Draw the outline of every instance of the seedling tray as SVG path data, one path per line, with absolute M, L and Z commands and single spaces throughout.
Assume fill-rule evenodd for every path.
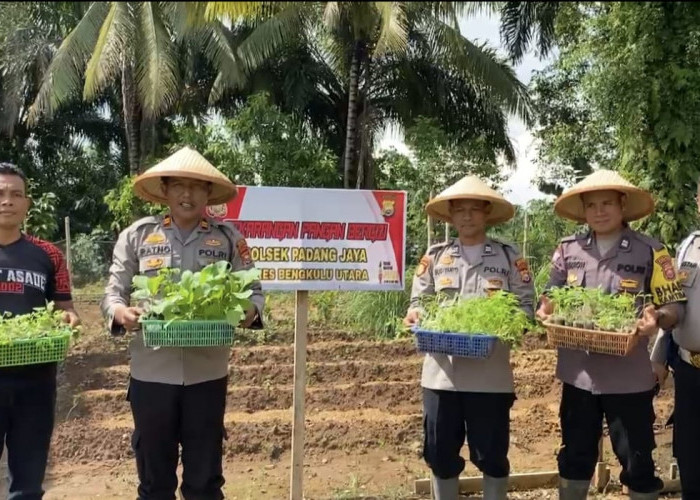
M 169 323 L 162 320 L 142 320 L 142 328 L 145 347 L 216 347 L 233 345 L 234 327 L 225 321 L 174 321 Z
M 484 359 L 490 357 L 498 338 L 494 336 L 470 333 L 460 333 L 433 331 L 415 327 L 411 329 L 415 335 L 417 350 L 422 353 L 443 354 L 460 357 Z
M 633 350 L 639 339 L 639 335 L 632 333 L 625 333 L 585 329 L 544 322 L 547 333 L 548 344 L 552 347 L 570 349 L 617 356 L 626 356 Z
M 71 335 L 70 331 L 60 334 L 39 338 L 14 340 L 10 343 L 0 345 L 0 367 L 7 367 L 29 365 L 56 362 L 61 362 L 66 358 L 70 343 Z

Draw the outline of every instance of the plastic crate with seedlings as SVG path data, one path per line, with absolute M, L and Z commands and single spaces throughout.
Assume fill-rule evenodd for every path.
M 131 296 L 140 302 L 146 311 L 140 320 L 143 328 L 144 345 L 148 347 L 207 347 L 232 345 L 234 328 L 244 319 L 246 311 L 251 304 L 250 298 L 252 294 L 251 285 L 259 279 L 259 270 L 254 269 L 232 272 L 228 262 L 222 261 L 208 265 L 198 272 L 186 271 L 180 273 L 180 269 L 161 269 L 154 277 L 135 276 L 133 280 L 135 291 Z
M 20 366 L 63 361 L 67 354 L 74 331 L 62 321 L 63 311 L 54 308 L 54 304 L 50 302 L 43 308 L 35 308 L 33 313 L 13 316 L 8 314 L 0 318 L 0 367 Z
M 548 321 L 544 323 L 547 330 L 548 342 L 551 346 L 604 354 L 623 356 L 629 354 L 638 341 L 637 324 L 639 304 L 647 299 L 645 295 L 628 293 L 610 294 L 599 288 L 564 287 L 551 289 L 547 294 L 554 306 L 554 312 Z
M 452 355 L 460 357 L 479 358 L 489 358 L 498 340 L 512 347 L 520 344 L 525 331 L 533 326 L 529 318 L 520 307 L 518 298 L 513 293 L 498 291 L 486 297 L 462 298 L 446 302 L 444 298 L 438 296 L 424 305 L 425 315 L 419 326 L 413 327 L 418 351 L 427 353 Z

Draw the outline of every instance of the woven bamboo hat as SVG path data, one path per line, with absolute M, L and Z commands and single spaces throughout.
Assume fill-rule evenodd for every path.
M 449 201 L 456 200 L 480 200 L 489 202 L 492 208 L 486 219 L 487 224 L 492 225 L 503 223 L 511 219 L 515 213 L 515 207 L 496 191 L 487 186 L 481 179 L 475 176 L 466 176 L 440 193 L 427 203 L 426 212 L 433 218 L 447 222 L 451 221 Z
M 609 170 L 597 170 L 564 192 L 556 201 L 554 207 L 555 212 L 562 217 L 582 223 L 586 222 L 583 202 L 581 195 L 585 193 L 610 190 L 619 192 L 626 195 L 626 205 L 623 219 L 628 222 L 640 219 L 652 213 L 655 205 L 654 200 L 650 193 L 633 185 L 616 172 Z
M 134 191 L 140 198 L 157 203 L 166 204 L 167 202 L 161 188 L 161 178 L 166 177 L 181 177 L 209 182 L 212 184 L 212 189 L 208 202 L 209 206 L 225 203 L 236 197 L 238 191 L 236 185 L 232 182 L 199 153 L 191 148 L 183 147 L 183 148 L 138 176 L 134 182 Z

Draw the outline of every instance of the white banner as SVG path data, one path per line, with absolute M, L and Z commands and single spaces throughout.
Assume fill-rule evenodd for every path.
M 263 288 L 270 290 L 402 290 L 404 285 L 406 216 L 406 193 L 402 191 L 382 191 L 239 186 L 239 195 L 230 204 L 207 207 L 207 214 L 218 219 L 233 222 L 246 239 L 253 260 L 261 271 Z

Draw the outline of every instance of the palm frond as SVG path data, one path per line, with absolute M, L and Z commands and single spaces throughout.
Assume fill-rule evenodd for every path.
M 464 76 L 489 89 L 503 104 L 509 112 L 514 114 L 527 123 L 531 121 L 531 106 L 529 96 L 525 85 L 518 80 L 512 68 L 504 61 L 499 61 L 494 50 L 488 48 L 485 44 L 478 46 L 464 37 L 455 29 L 433 18 L 426 18 L 421 28 L 433 50 L 435 58 L 447 66 L 452 66 Z
M 216 19 L 227 18 L 233 21 L 243 18 L 251 18 L 259 16 L 263 11 L 266 2 L 205 2 L 204 11 L 204 17 L 208 22 Z M 191 10 L 194 20 L 202 11 L 201 2 L 192 2 L 196 5 L 191 6 Z
M 82 83 L 83 69 L 94 47 L 102 25 L 110 7 L 109 3 L 93 2 L 81 20 L 65 39 L 59 48 L 48 69 L 36 98 L 29 111 L 28 124 L 34 124 L 43 113 L 49 116 L 59 107 L 67 102 L 78 93 Z
M 501 22 L 500 33 L 504 44 L 514 62 L 520 62 L 524 54 L 529 48 L 534 32 L 538 30 L 537 45 L 541 57 L 546 57 L 555 43 L 555 25 L 556 17 L 560 7 L 558 2 L 504 2 L 501 12 Z
M 430 53 L 388 57 L 376 61 L 372 72 L 375 76 L 367 93 L 372 104 L 382 115 L 384 123 L 393 122 L 404 128 L 410 127 L 420 116 L 435 118 L 444 130 L 459 140 L 471 140 L 482 137 L 494 150 L 502 152 L 509 162 L 514 162 L 515 154 L 508 135 L 507 118 L 498 100 L 492 98 L 491 94 L 451 68 L 443 65 L 433 59 Z
M 380 55 L 387 51 L 400 51 L 406 48 L 407 43 L 408 31 L 406 23 L 406 13 L 404 9 L 404 2 L 374 2 L 379 15 L 380 27 L 380 31 L 375 50 L 375 55 Z
M 324 62 L 333 72 L 339 80 L 344 80 L 349 72 L 350 48 L 336 37 L 332 36 L 325 31 L 314 35 L 313 47 L 317 52 L 320 60 Z
M 340 7 L 339 2 L 326 2 L 323 14 L 323 22 L 326 27 L 331 28 L 337 26 L 339 22 L 340 18 Z
M 302 3 L 289 3 L 272 17 L 259 23 L 248 37 L 241 44 L 238 49 L 239 55 L 246 63 L 247 67 L 252 70 L 258 67 L 284 47 L 291 40 L 297 38 L 304 28 L 306 20 L 305 16 L 309 11 L 308 7 Z
M 212 22 L 206 30 L 206 42 L 203 50 L 207 58 L 218 71 L 216 78 L 213 84 L 209 98 L 209 105 L 217 102 L 226 90 L 243 88 L 247 81 L 245 66 L 245 62 L 240 58 L 233 45 L 229 30 L 219 22 Z
M 138 33 L 141 42 L 136 53 L 136 80 L 144 114 L 150 118 L 158 116 L 173 104 L 177 97 L 179 89 L 178 65 L 172 40 L 160 14 L 157 4 L 153 2 L 142 2 L 138 18 L 140 24 Z
M 88 101 L 93 99 L 105 86 L 113 81 L 120 72 L 122 48 L 134 35 L 133 22 L 126 3 L 120 2 L 110 2 L 110 9 L 102 25 L 100 32 L 85 73 L 85 84 L 83 92 L 83 98 Z

